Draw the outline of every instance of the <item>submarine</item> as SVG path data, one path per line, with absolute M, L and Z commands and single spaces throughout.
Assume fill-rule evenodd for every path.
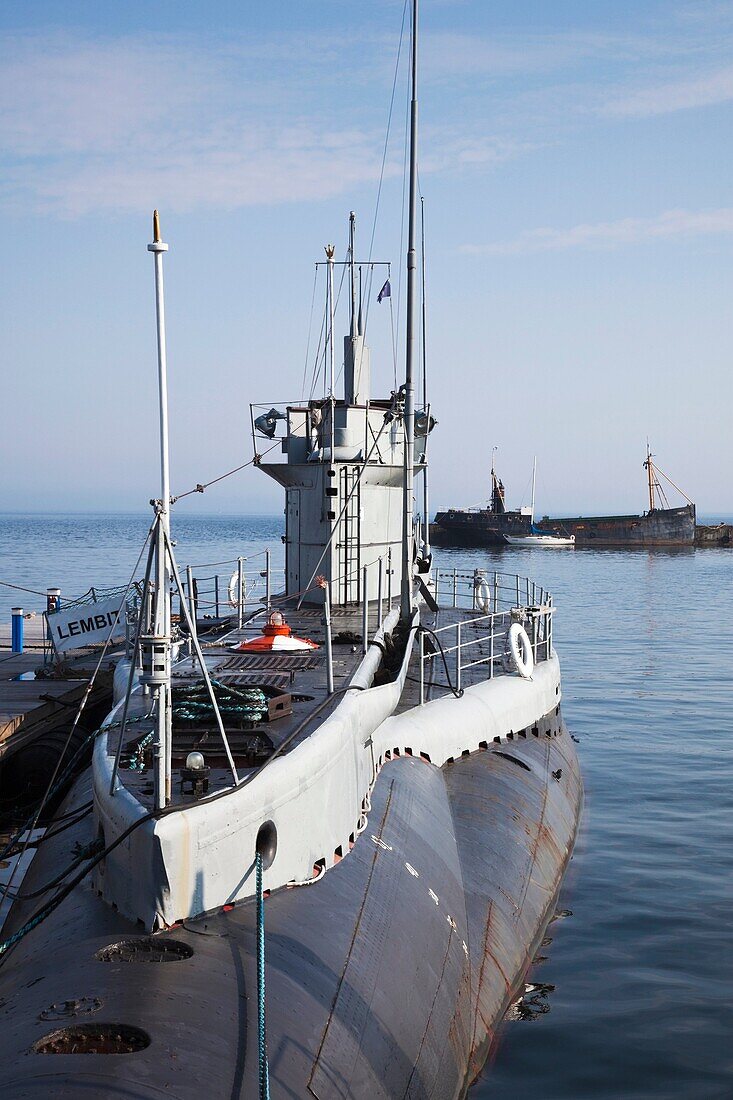
M 284 586 L 221 635 L 201 639 L 175 557 L 167 441 L 167 362 L 162 268 L 167 251 L 156 212 L 153 231 L 161 433 L 161 486 L 140 560 L 146 562 L 141 601 L 131 618 L 132 654 L 121 670 L 116 704 L 95 735 L 92 760 L 54 813 L 25 875 L 12 889 L 13 905 L 0 934 L 0 1090 L 19 1100 L 38 1097 L 213 1098 L 462 1098 L 483 1067 L 508 1009 L 516 1000 L 554 909 L 576 837 L 584 796 L 578 757 L 563 717 L 560 663 L 553 641 L 554 597 L 536 580 L 498 572 L 443 573 L 432 559 L 429 526 L 415 515 L 416 484 L 427 477 L 428 440 L 434 424 L 427 401 L 417 406 L 415 379 L 417 79 L 417 0 L 413 0 L 406 360 L 401 386 L 375 398 L 359 292 L 353 215 L 346 268 L 351 290 L 350 324 L 344 340 L 343 391 L 336 393 L 334 249 L 325 252 L 327 368 L 322 396 L 252 416 L 255 468 L 277 482 L 285 492 Z M 5 854 L 28 843 L 20 829 Z

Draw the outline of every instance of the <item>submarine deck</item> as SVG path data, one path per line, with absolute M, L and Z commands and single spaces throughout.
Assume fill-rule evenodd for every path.
M 263 765 L 273 751 L 287 752 L 305 740 L 335 708 L 351 682 L 364 653 L 362 607 L 332 608 L 333 669 L 334 695 L 327 695 L 325 631 L 321 609 L 303 608 L 285 612 L 293 635 L 314 641 L 320 648 L 293 652 L 237 652 L 237 645 L 261 635 L 261 622 L 258 618 L 208 644 L 203 653 L 209 674 L 218 684 L 243 693 L 249 688 L 263 688 L 272 698 L 274 714 L 262 721 L 225 721 L 225 730 L 240 781 Z M 433 611 L 422 605 L 422 620 L 428 631 L 413 647 L 406 681 L 396 714 L 459 688 L 465 689 L 492 676 L 516 673 L 506 665 L 508 629 L 512 618 L 509 611 L 497 613 L 490 618 L 474 609 L 449 606 Z M 201 751 L 209 768 L 207 794 L 231 787 L 233 776 L 213 713 L 173 723 L 173 770 L 182 768 L 190 751 Z M 131 702 L 132 724 L 128 725 L 121 753 L 120 780 L 145 808 L 152 808 L 154 794 L 152 754 L 149 747 L 153 721 L 147 711 L 147 700 L 138 692 Z M 174 665 L 172 680 L 174 699 L 203 686 L 199 665 L 187 657 Z M 173 803 L 183 805 L 195 801 L 196 795 L 176 781 L 172 794 Z M 376 604 L 369 604 L 368 633 L 370 643 L 381 622 Z M 111 757 L 117 749 L 116 731 L 111 729 L 107 747 Z M 539 636 L 536 656 L 547 650 L 545 640 Z M 389 669 L 380 668 L 379 674 L 389 679 Z M 386 605 L 381 620 L 390 609 Z

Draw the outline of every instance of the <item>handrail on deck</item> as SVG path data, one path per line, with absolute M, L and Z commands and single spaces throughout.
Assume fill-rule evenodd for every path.
M 513 622 L 521 622 L 528 631 L 535 663 L 549 659 L 552 653 L 552 618 L 555 611 L 551 596 L 545 589 L 529 579 L 516 574 L 494 573 L 476 569 L 471 573 L 454 570 L 434 570 L 432 577 L 436 602 L 456 609 L 477 610 L 480 605 L 488 609 L 470 618 L 463 618 L 431 630 L 445 659 L 453 655 L 454 683 L 436 684 L 434 677 L 443 667 L 434 660 L 440 654 L 432 650 L 426 651 L 424 633 L 420 635 L 419 656 L 420 705 L 426 702 L 426 685 L 461 691 L 464 671 L 487 664 L 489 680 L 495 678 L 497 662 L 503 663 L 509 654 L 508 641 L 509 628 Z M 472 660 L 463 660 L 469 648 L 488 644 L 489 653 Z M 439 635 L 452 635 L 453 644 L 443 644 Z

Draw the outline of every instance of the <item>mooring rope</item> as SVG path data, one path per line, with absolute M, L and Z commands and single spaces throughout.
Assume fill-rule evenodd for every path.
M 256 912 L 257 934 L 257 983 L 258 1005 L 258 1059 L 259 1081 L 259 1100 L 269 1100 L 269 1075 L 267 1055 L 265 988 L 265 944 L 264 903 L 262 883 L 262 854 L 258 851 L 255 858 L 256 866 Z

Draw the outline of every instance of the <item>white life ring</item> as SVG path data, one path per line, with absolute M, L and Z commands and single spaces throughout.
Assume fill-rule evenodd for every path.
M 534 658 L 530 639 L 522 624 L 514 622 L 510 625 L 508 637 L 511 657 L 516 669 L 523 678 L 530 679 L 534 668 Z
M 238 569 L 233 572 L 228 585 L 228 599 L 229 605 L 233 608 L 239 608 L 239 571 Z M 245 583 L 244 573 L 242 576 L 242 602 L 244 606 L 246 584 Z
M 490 614 L 492 610 L 492 598 L 490 586 L 484 575 L 478 574 L 474 582 L 475 592 L 475 599 L 477 608 L 486 614 Z

